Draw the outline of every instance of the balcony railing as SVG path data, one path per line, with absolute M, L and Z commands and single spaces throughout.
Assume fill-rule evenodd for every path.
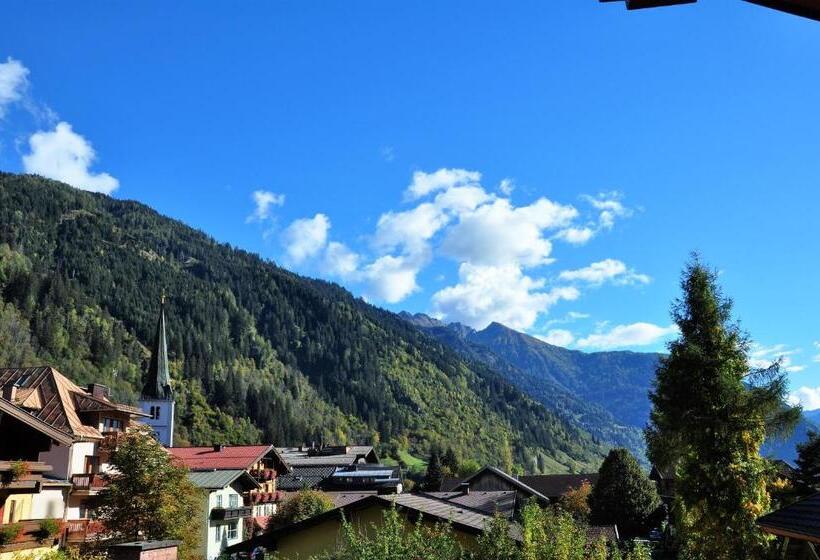
M 102 475 L 98 473 L 85 473 L 81 474 L 76 474 L 72 476 L 72 483 L 74 491 L 86 491 L 90 492 L 94 491 L 98 491 L 102 489 L 106 486 L 106 482 Z
M 218 507 L 211 510 L 210 518 L 214 521 L 227 521 L 239 519 L 252 516 L 252 507 L 248 506 L 241 506 L 234 508 L 222 508 Z

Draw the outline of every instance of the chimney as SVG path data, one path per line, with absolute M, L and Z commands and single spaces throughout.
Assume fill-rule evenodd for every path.
M 213 444 L 213 451 L 215 452 L 219 452 L 223 451 L 224 447 L 224 445 L 222 444 Z
M 104 385 L 95 383 L 92 383 L 87 386 L 87 392 L 92 396 L 96 398 L 104 399 L 108 399 L 110 391 L 108 387 Z
M 460 483 L 459 483 L 455 490 L 460 493 L 464 495 L 466 495 L 470 493 L 470 483 L 468 482 L 462 482 Z

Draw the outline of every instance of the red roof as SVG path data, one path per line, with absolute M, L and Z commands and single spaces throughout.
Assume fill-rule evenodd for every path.
M 200 447 L 172 447 L 167 450 L 191 470 L 217 470 L 238 469 L 247 470 L 273 449 L 273 445 L 246 445 L 242 446 L 222 446 L 217 450 L 214 446 Z

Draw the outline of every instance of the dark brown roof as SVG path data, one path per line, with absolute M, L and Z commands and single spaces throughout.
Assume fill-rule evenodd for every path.
M 569 490 L 578 488 L 586 481 L 594 486 L 598 480 L 598 473 L 589 473 L 587 474 L 566 474 L 544 475 L 531 475 L 518 477 L 520 481 L 544 495 L 552 499 L 557 498 L 565 494 Z
M 514 487 L 526 497 L 533 497 L 545 504 L 549 502 L 549 498 L 538 490 L 530 486 L 518 478 L 514 477 L 495 467 L 490 466 L 486 466 L 464 480 L 463 483 L 470 484 L 474 480 L 486 473 L 490 474 L 505 482 L 510 486 Z
M 76 439 L 101 439 L 102 435 L 96 427 L 84 424 L 78 414 L 83 412 L 105 410 L 115 410 L 134 416 L 145 416 L 145 414 L 133 407 L 116 403 L 104 398 L 95 397 L 72 382 L 53 367 L 43 366 L 23 368 L 0 368 L 0 389 L 15 388 L 15 397 L 10 402 L 21 410 L 54 428 L 72 436 Z
M 772 534 L 816 543 L 820 543 L 820 492 L 759 518 L 757 522 L 764 531 Z
M 0 414 L 4 413 L 39 431 L 53 440 L 64 445 L 70 445 L 73 441 L 70 435 L 54 427 L 30 414 L 7 400 L 0 398 Z

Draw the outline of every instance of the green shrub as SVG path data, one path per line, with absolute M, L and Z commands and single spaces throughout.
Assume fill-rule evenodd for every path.
M 9 544 L 13 542 L 18 538 L 22 531 L 22 526 L 18 522 L 13 524 L 9 524 L 4 526 L 0 526 L 0 545 Z
M 11 462 L 9 471 L 10 475 L 12 481 L 16 481 L 21 479 L 26 476 L 30 473 L 28 462 L 20 460 Z
M 40 524 L 40 528 L 37 534 L 40 541 L 46 541 L 53 538 L 59 534 L 62 528 L 62 523 L 55 519 L 45 519 Z

